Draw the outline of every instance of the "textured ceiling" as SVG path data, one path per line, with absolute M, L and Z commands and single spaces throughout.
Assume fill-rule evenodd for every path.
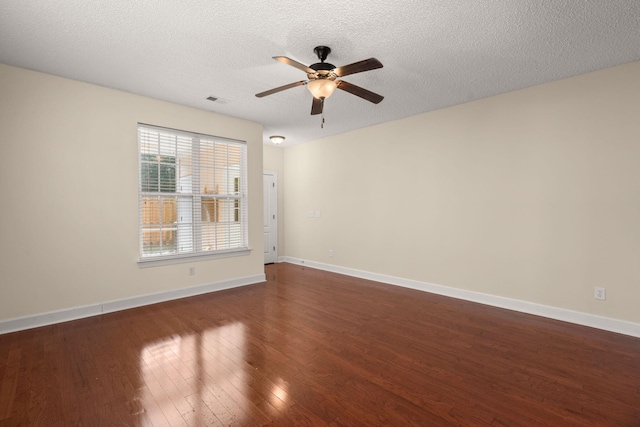
M 136 1 L 124 0 L 1 0 L 0 5 L 0 62 L 263 123 L 265 143 L 272 134 L 285 135 L 290 145 L 595 70 L 640 60 L 640 0 L 477 0 L 473 1 L 442 0 L 398 1 L 390 0 L 324 1 L 179 0 Z M 303 72 L 273 60 L 272 56 L 287 56 L 307 65 L 317 61 L 312 48 L 325 44 L 333 50 L 327 61 L 339 66 L 376 56 L 385 68 L 348 76 L 343 79 L 385 96 L 377 106 L 340 90 L 325 102 L 325 128 L 320 129 L 320 116 L 310 116 L 311 94 L 302 86 L 259 99 L 255 93 L 307 78 Z M 206 101 L 208 95 L 220 98 L 218 102 Z

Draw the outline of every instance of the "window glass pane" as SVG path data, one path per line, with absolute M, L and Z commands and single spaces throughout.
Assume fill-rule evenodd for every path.
M 182 139 L 176 148 L 176 153 L 178 158 L 182 160 L 185 159 L 191 159 L 193 151 L 193 141 L 190 139 Z
M 176 178 L 178 182 L 176 191 L 183 193 L 192 193 L 193 171 L 193 157 L 191 153 L 191 145 L 189 148 L 180 146 L 179 145 L 178 150 Z
M 156 225 L 160 223 L 161 212 L 159 208 L 159 197 L 143 197 L 141 204 L 141 222 L 144 226 L 153 224 Z
M 239 166 L 241 161 L 241 157 L 242 152 L 241 147 L 233 145 L 229 145 L 231 146 L 228 146 L 228 162 L 227 166 Z
M 143 255 L 156 255 L 172 253 L 176 253 L 176 228 L 170 226 L 168 227 L 165 226 L 161 227 L 143 227 L 142 231 L 143 249 Z
M 140 166 L 141 168 L 141 192 L 157 192 L 159 189 L 159 168 L 157 163 L 153 163 L 148 161 L 142 161 Z
M 200 172 L 200 189 L 201 193 L 206 194 L 219 194 L 219 188 L 216 183 L 215 176 L 215 170 L 210 167 L 201 167 Z
M 159 133 L 159 152 L 160 156 L 164 156 L 177 157 L 177 146 L 176 146 L 178 138 L 172 135 L 164 133 Z
M 216 245 L 217 237 L 217 227 L 215 223 L 211 222 L 209 223 L 203 223 L 201 227 L 202 231 L 202 245 L 200 250 L 205 251 L 212 251 L 218 249 Z
M 227 150 L 228 144 L 220 143 L 214 143 L 214 160 L 216 168 L 223 168 L 227 166 Z
M 153 155 L 151 156 L 159 155 L 159 133 L 151 131 L 147 129 L 140 129 L 139 133 L 140 147 L 140 151 L 141 155 Z
M 143 154 L 141 157 L 140 171 L 141 175 L 141 191 L 146 192 L 176 192 L 176 158 L 171 156 L 163 156 L 148 154 Z
M 244 244 L 244 233 L 241 223 L 233 223 L 229 224 L 219 223 L 212 223 L 208 224 L 203 224 L 202 249 L 203 251 L 212 250 L 219 250 L 230 249 L 240 247 Z
M 193 208 L 192 210 L 193 202 L 193 197 L 177 197 L 177 217 L 176 222 L 183 224 L 193 224 Z
M 244 235 L 241 224 L 242 223 L 236 222 L 234 223 L 228 224 L 227 229 L 227 242 L 229 248 L 237 247 L 243 244 L 244 239 Z
M 177 251 L 180 253 L 188 253 L 194 251 L 193 245 L 192 226 L 191 224 L 182 224 L 178 223 L 176 227 L 176 239 Z
M 174 253 L 176 252 L 177 246 L 176 231 L 176 227 L 169 226 L 161 227 L 162 242 L 161 245 L 161 251 L 163 254 Z
M 142 232 L 142 236 L 143 254 L 154 254 L 161 253 L 161 233 L 159 227 L 143 227 Z
M 143 254 L 149 255 L 156 254 L 172 253 L 176 251 L 176 232 L 177 200 L 175 197 L 144 197 L 142 201 L 141 217 L 142 229 L 142 238 Z
M 213 140 L 205 139 L 200 139 L 200 162 L 202 166 L 213 166 L 215 155 L 215 143 Z
M 219 200 L 212 198 L 201 198 L 201 216 L 202 222 L 219 222 Z
M 176 172 L 175 157 L 169 157 L 165 156 L 163 159 L 165 161 L 159 164 L 160 190 L 162 192 L 176 192 Z
M 235 215 L 236 207 L 234 199 L 223 199 L 219 200 L 218 209 L 219 211 L 218 216 L 219 222 L 235 222 Z
M 162 204 L 162 214 L 161 223 L 166 225 L 169 224 L 173 224 L 177 222 L 177 197 L 160 197 Z

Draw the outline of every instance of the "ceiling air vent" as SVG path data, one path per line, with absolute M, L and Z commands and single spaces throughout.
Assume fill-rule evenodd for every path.
M 218 104 L 226 104 L 230 101 L 228 100 L 223 98 L 212 96 L 210 96 L 206 98 L 208 100 L 214 102 Z

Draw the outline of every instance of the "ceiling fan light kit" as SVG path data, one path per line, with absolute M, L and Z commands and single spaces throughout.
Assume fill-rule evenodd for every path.
M 324 99 L 330 97 L 338 85 L 335 80 L 323 79 L 318 79 L 312 80 L 307 84 L 307 87 L 311 93 L 315 97 L 313 98 Z
M 371 58 L 344 66 L 337 67 L 325 61 L 332 50 L 326 46 L 318 46 L 313 50 L 321 62 L 307 66 L 289 58 L 281 56 L 272 57 L 273 59 L 301 70 L 307 73 L 308 80 L 299 81 L 256 94 L 259 98 L 283 91 L 297 86 L 306 85 L 313 96 L 311 115 L 322 114 L 324 105 L 324 100 L 332 95 L 336 88 L 340 89 L 373 103 L 377 104 L 382 101 L 385 97 L 337 78 L 348 75 L 376 69 L 384 67 L 376 58 Z

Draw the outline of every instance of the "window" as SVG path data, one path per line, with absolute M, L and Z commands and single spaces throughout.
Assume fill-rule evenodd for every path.
M 226 253 L 248 250 L 247 227 L 246 163 L 247 149 L 244 142 L 205 135 L 138 124 L 140 182 L 139 196 L 140 260 L 147 261 Z

